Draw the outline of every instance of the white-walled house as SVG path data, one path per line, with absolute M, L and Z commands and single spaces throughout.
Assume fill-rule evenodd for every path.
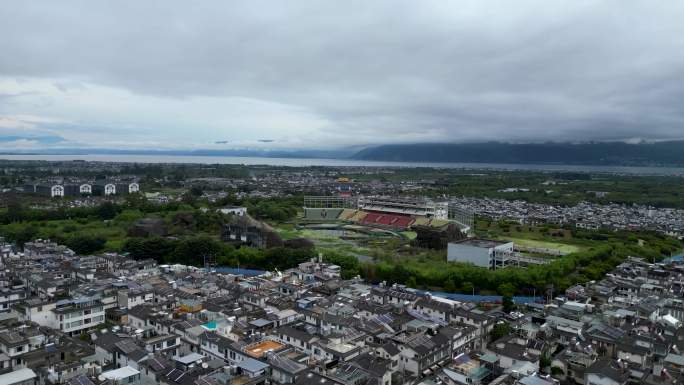
M 90 329 L 105 322 L 105 310 L 102 302 L 98 299 L 84 297 L 79 299 L 54 301 L 50 302 L 32 301 L 23 303 L 18 306 L 23 321 L 31 321 L 43 326 L 59 330 L 69 335 L 80 334 L 82 331 Z

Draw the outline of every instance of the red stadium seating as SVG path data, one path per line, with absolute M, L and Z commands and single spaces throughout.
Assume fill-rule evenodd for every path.
M 401 216 L 403 217 L 398 217 L 396 222 L 393 223 L 393 227 L 394 226 L 398 228 L 408 228 L 412 223 L 414 221 L 413 218 L 405 216 Z
M 382 225 L 389 226 L 390 226 L 395 218 L 395 216 L 391 215 L 382 215 L 382 216 L 378 218 L 377 223 Z
M 364 224 L 376 224 L 378 219 L 382 216 L 381 215 L 376 213 L 368 213 L 361 223 Z
M 414 220 L 413 218 L 409 216 L 389 214 L 383 213 L 377 213 L 369 212 L 360 222 L 361 224 L 368 225 L 379 225 L 401 229 L 408 228 Z

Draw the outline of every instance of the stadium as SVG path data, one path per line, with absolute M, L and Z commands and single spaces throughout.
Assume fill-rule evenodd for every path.
M 339 221 L 367 227 L 373 227 L 399 231 L 414 229 L 431 229 L 442 230 L 448 227 L 457 226 L 460 231 L 464 233 L 469 232 L 473 224 L 473 214 L 461 208 L 452 206 L 445 202 L 436 202 L 426 198 L 374 196 L 305 196 L 304 201 L 304 220 L 316 223 Z

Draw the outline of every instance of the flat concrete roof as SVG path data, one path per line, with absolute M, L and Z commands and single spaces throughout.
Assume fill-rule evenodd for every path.
M 458 244 L 471 246 L 481 248 L 486 248 L 488 249 L 507 244 L 512 242 L 484 239 L 472 238 L 470 239 L 466 239 L 461 241 L 451 242 L 454 244 Z
M 12 372 L 0 375 L 0 384 L 7 384 L 9 385 L 29 380 L 37 377 L 34 371 L 28 368 L 23 368 L 21 369 L 12 371 Z
M 101 375 L 106 379 L 118 380 L 127 378 L 136 375 L 140 373 L 139 371 L 129 366 L 125 366 L 120 368 L 104 372 Z

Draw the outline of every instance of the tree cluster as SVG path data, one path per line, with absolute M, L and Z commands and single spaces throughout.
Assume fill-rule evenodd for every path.
M 190 236 L 179 239 L 172 239 L 159 237 L 139 238 L 128 238 L 122 249 L 135 259 L 153 258 L 161 263 L 178 263 L 197 266 L 203 266 L 206 257 L 211 257 L 219 266 L 237 266 L 265 270 L 286 269 L 311 259 L 316 256 L 314 248 L 297 248 L 279 247 L 267 249 L 260 249 L 248 247 L 241 247 L 237 248 L 206 235 Z

